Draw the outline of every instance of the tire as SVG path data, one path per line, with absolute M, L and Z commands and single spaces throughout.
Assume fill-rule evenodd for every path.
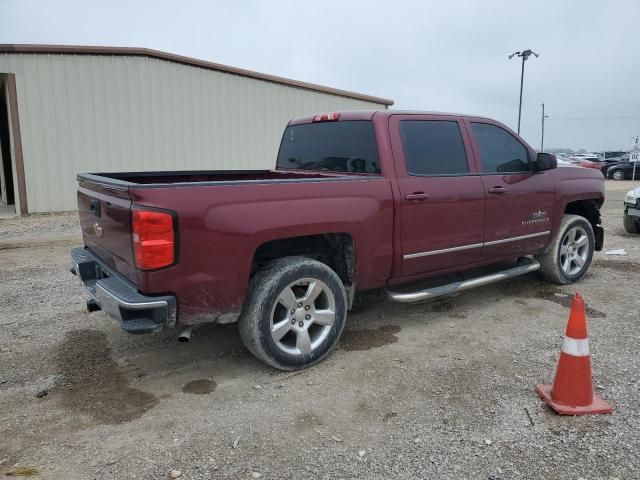
M 617 180 L 624 180 L 624 172 L 621 170 L 615 170 L 610 174 L 612 179 Z
M 275 368 L 282 370 L 295 370 L 309 367 L 325 358 L 338 342 L 344 328 L 347 312 L 347 299 L 344 286 L 337 274 L 325 264 L 305 257 L 286 257 L 272 262 L 255 274 L 250 283 L 247 297 L 239 321 L 239 331 L 244 344 L 249 351 L 260 360 Z
M 625 213 L 624 214 L 623 219 L 623 223 L 625 231 L 629 233 L 638 234 L 640 233 L 640 220 Z
M 535 257 L 541 264 L 540 273 L 545 280 L 559 284 L 570 284 L 579 281 L 587 272 L 593 258 L 595 243 L 595 238 L 591 224 L 583 216 L 564 214 L 558 233 L 551 246 L 546 252 Z

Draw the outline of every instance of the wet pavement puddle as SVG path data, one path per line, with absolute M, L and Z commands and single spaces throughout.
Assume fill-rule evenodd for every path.
M 374 348 L 376 348 L 398 342 L 398 338 L 395 334 L 401 331 L 401 327 L 394 325 L 387 325 L 374 329 L 350 330 L 344 331 L 340 341 L 340 345 L 343 350 L 350 351 L 365 351 Z

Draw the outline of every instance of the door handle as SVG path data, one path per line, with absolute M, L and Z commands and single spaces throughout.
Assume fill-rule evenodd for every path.
M 495 186 L 493 187 L 488 189 L 489 194 L 490 193 L 499 194 L 505 193 L 507 190 L 505 187 L 501 186 Z
M 430 196 L 429 194 L 422 192 L 413 192 L 415 193 L 405 195 L 405 199 L 408 201 L 420 201 L 427 200 Z

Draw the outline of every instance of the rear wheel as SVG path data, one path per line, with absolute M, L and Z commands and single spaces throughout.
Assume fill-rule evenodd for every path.
M 623 220 L 623 224 L 626 232 L 636 234 L 640 233 L 640 219 L 631 216 L 624 212 Z
M 250 284 L 248 296 L 239 321 L 239 329 L 244 344 L 257 358 L 274 367 L 283 370 L 293 370 L 308 367 L 322 360 L 333 348 L 341 335 L 345 322 L 347 311 L 346 293 L 342 282 L 336 273 L 323 263 L 303 257 L 287 257 L 275 261 L 265 267 L 254 276 Z
M 541 265 L 540 271 L 544 279 L 559 284 L 568 284 L 576 282 L 585 275 L 592 261 L 595 244 L 595 238 L 591 224 L 582 216 L 565 214 L 561 222 L 558 234 L 551 247 L 543 254 L 536 257 Z
M 615 180 L 624 180 L 624 172 L 621 170 L 615 170 L 611 173 L 611 177 Z

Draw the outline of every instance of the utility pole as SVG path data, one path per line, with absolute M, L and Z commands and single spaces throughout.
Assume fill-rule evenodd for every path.
M 541 126 L 541 145 L 540 152 L 544 152 L 544 134 L 545 122 L 545 118 L 549 118 L 548 117 L 545 113 L 545 105 L 543 102 L 541 105 L 542 109 Z
M 536 58 L 540 55 L 528 49 L 523 51 L 517 51 L 507 57 L 510 59 L 516 56 L 521 57 L 522 61 L 520 87 L 519 107 L 518 114 L 518 126 L 517 131 L 520 135 L 521 116 L 522 104 L 523 88 L 524 68 L 525 61 L 533 54 Z

